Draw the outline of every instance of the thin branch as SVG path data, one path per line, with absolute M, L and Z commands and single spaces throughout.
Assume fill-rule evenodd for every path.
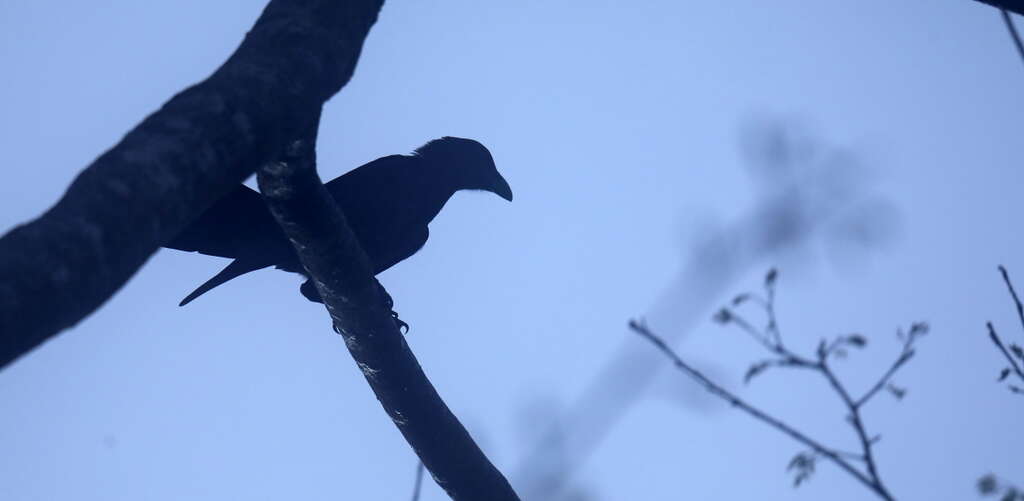
M 878 486 L 862 472 L 851 465 L 844 457 L 853 456 L 852 459 L 863 459 L 858 455 L 834 450 L 809 437 L 778 419 L 745 402 L 737 396 L 713 382 L 702 373 L 685 362 L 675 351 L 671 349 L 663 339 L 656 335 L 642 322 L 632 320 L 629 324 L 630 329 L 649 341 L 671 360 L 675 367 L 696 380 L 709 392 L 725 400 L 733 406 L 739 408 L 753 417 L 775 428 L 816 452 L 832 461 L 881 497 L 887 500 L 894 499 L 884 491 L 879 491 Z
M 849 394 L 825 361 L 822 361 L 820 370 L 840 396 L 849 411 L 849 422 L 854 429 L 860 443 L 865 465 L 871 482 L 871 487 L 881 498 L 889 500 L 894 499 L 884 485 L 879 475 L 873 453 L 873 441 L 869 438 L 861 416 L 859 407 L 852 400 Z
M 384 300 L 386 293 L 374 277 L 369 261 L 342 213 L 317 177 L 314 152 L 316 132 L 314 127 L 287 147 L 280 160 L 265 165 L 258 173 L 258 185 L 273 215 L 292 243 L 300 260 L 316 287 L 333 321 L 334 328 L 342 336 L 349 351 L 383 408 L 437 482 L 455 500 L 518 501 L 518 497 L 502 474 L 494 467 L 443 401 L 429 381 L 406 343 Z
M 1009 363 L 1009 367 L 1003 370 L 1003 371 L 998 381 L 1003 381 L 1012 371 L 1024 384 L 1024 368 L 1011 351 L 1005 345 L 995 329 L 991 321 L 986 323 L 990 340 L 993 342 Z M 1009 276 L 1007 269 L 1003 266 L 999 264 L 998 269 L 1013 301 L 1023 330 L 1024 330 L 1024 308 Z M 1024 394 L 1024 389 L 1010 384 L 1009 389 L 1015 393 L 1020 394 Z M 1019 355 L 1020 347 L 1013 345 L 1010 347 Z M 1024 355 L 1020 357 L 1024 360 Z
M 384 0 L 271 0 L 237 50 L 208 79 L 179 93 L 143 121 L 78 175 L 61 199 L 43 215 L 8 232 L 0 240 L 0 368 L 92 313 L 128 280 L 160 246 L 173 238 L 205 209 L 268 160 L 272 159 L 306 126 L 317 109 L 351 78 L 365 38 L 375 21 Z
M 871 389 L 866 392 L 862 397 L 854 402 L 855 408 L 860 408 L 884 387 L 898 370 L 913 357 L 914 351 L 906 345 L 904 350 L 896 360 Z
M 419 501 L 421 493 L 422 487 L 422 483 L 424 472 L 424 466 L 422 461 L 417 461 L 417 466 L 415 475 L 415 479 L 413 492 L 412 496 L 411 501 Z
M 770 351 L 778 352 L 778 344 L 768 335 L 755 327 L 743 318 L 735 315 L 731 310 L 724 308 L 715 315 L 715 320 L 721 323 L 732 323 L 738 326 L 741 330 L 745 332 L 754 340 Z
M 742 294 L 732 301 L 734 306 L 749 300 L 763 309 L 767 320 L 767 325 L 762 329 L 757 328 L 743 316 L 725 307 L 714 316 L 714 320 L 723 324 L 732 324 L 748 334 L 779 358 L 759 361 L 749 368 L 745 377 L 746 382 L 771 367 L 785 367 L 811 369 L 824 377 L 841 400 L 848 413 L 848 422 L 856 433 L 861 449 L 860 453 L 845 453 L 815 443 L 812 447 L 813 451 L 831 459 L 859 479 L 882 499 L 891 500 L 892 496 L 881 479 L 873 452 L 873 445 L 877 440 L 869 437 L 861 415 L 861 408 L 883 388 L 887 387 L 894 374 L 912 358 L 914 342 L 929 329 L 925 323 L 914 323 L 906 334 L 898 331 L 903 343 L 900 354 L 886 372 L 858 399 L 854 399 L 828 363 L 830 357 L 843 353 L 846 347 L 863 347 L 867 341 L 864 337 L 856 334 L 841 336 L 829 342 L 823 339 L 816 350 L 816 359 L 806 358 L 790 350 L 784 345 L 775 310 L 775 285 L 778 275 L 773 268 L 765 277 L 764 285 L 766 293 L 764 299 L 755 294 L 748 293 Z M 799 469 L 796 480 L 797 485 L 808 477 L 806 464 L 813 463 L 813 457 L 798 456 L 790 466 Z M 637 332 L 645 331 L 645 336 L 665 351 L 671 352 L 665 343 L 652 336 L 643 324 L 634 322 L 629 325 Z M 779 420 L 762 418 L 749 410 L 745 410 L 797 439 L 791 427 L 775 424 Z M 746 406 L 734 396 L 715 386 L 712 392 L 741 407 Z M 707 387 L 712 384 L 707 378 L 686 366 L 682 369 Z M 843 458 L 863 461 L 866 473 L 847 463 L 839 462 Z M 681 363 L 673 352 L 672 358 L 678 367 Z M 822 450 L 830 452 L 825 455 Z
M 1008 275 L 1007 269 L 1001 265 L 998 268 L 1015 304 L 1018 316 L 1021 323 L 1022 329 L 1024 329 L 1024 306 L 1019 298 L 1017 293 Z
M 1005 8 L 1000 10 L 1001 15 L 1013 41 L 1020 57 L 1024 62 L 1024 45 L 1009 12 Z
M 1002 341 L 996 332 L 991 322 L 986 323 L 988 329 L 990 338 L 1008 361 L 1014 373 L 1024 381 L 1024 371 L 1004 345 Z

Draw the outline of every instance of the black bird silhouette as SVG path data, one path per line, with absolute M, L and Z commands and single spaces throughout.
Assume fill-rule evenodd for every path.
M 511 201 L 513 197 L 510 187 L 497 170 L 490 152 L 475 140 L 445 137 L 427 143 L 410 155 L 390 155 L 365 164 L 325 184 L 326 189 L 339 205 L 377 274 L 414 254 L 424 245 L 428 237 L 428 225 L 454 193 L 460 190 L 486 190 Z M 230 264 L 183 299 L 179 306 L 183 306 L 213 288 L 243 274 L 270 266 L 290 272 L 305 273 L 293 248 L 256 191 L 241 184 L 237 189 L 218 201 L 165 247 L 234 259 Z M 323 302 L 308 277 L 299 289 L 310 301 Z

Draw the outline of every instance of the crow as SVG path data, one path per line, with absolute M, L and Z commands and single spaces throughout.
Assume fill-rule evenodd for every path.
M 454 193 L 461 190 L 482 190 L 491 192 L 509 201 L 513 199 L 511 188 L 497 170 L 490 152 L 478 141 L 453 137 L 444 137 L 427 143 L 408 155 L 391 155 L 369 162 L 325 184 L 325 188 L 342 210 L 351 228 L 371 262 L 375 276 L 411 256 L 423 247 L 428 237 L 428 225 Z M 270 266 L 286 271 L 303 274 L 307 279 L 300 287 L 300 292 L 310 301 L 323 302 L 288 240 L 257 192 L 240 184 L 235 190 L 216 202 L 164 247 L 235 259 L 230 264 L 183 299 L 178 306 L 183 306 L 213 288 L 243 274 Z

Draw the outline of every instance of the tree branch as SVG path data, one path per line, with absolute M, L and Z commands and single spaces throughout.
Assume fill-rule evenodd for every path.
M 1024 0 L 975 0 L 1003 10 L 1010 11 L 1024 16 Z
M 349 351 L 384 409 L 441 487 L 455 500 L 519 500 L 509 483 L 491 463 L 438 395 L 414 357 L 384 301 L 384 291 L 374 277 L 368 258 L 349 227 L 343 214 L 320 182 L 315 169 L 315 127 L 287 147 L 280 160 L 266 165 L 257 174 L 260 189 L 272 213 L 294 246 L 302 264 L 311 277 Z
M 322 104 L 351 78 L 366 35 L 375 21 L 384 0 L 271 0 L 237 50 L 208 79 L 177 94 L 80 173 L 57 204 L 35 220 L 14 228 L 0 239 L 0 368 L 91 313 L 132 276 L 161 245 L 170 240 L 210 205 L 264 163 L 278 155 L 286 144 L 305 128 Z
M 859 453 L 843 452 L 810 439 L 791 426 L 751 406 L 693 369 L 668 347 L 666 342 L 654 334 L 641 322 L 631 321 L 630 328 L 654 344 L 673 361 L 675 366 L 698 381 L 711 392 L 797 440 L 810 448 L 810 453 L 800 452 L 790 464 L 790 469 L 796 469 L 795 485 L 799 485 L 813 473 L 813 466 L 818 456 L 826 457 L 851 474 L 885 501 L 894 499 L 880 477 L 873 451 L 877 439 L 869 436 L 861 414 L 862 407 L 884 388 L 888 388 L 898 398 L 902 398 L 903 391 L 891 385 L 890 380 L 897 371 L 913 357 L 915 341 L 928 332 L 928 325 L 920 322 L 912 324 L 908 332 L 898 331 L 898 336 L 903 342 L 899 356 L 880 378 L 859 399 L 855 400 L 829 364 L 829 358 L 844 356 L 849 348 L 863 348 L 868 340 L 860 334 L 841 335 L 829 343 L 822 338 L 816 351 L 816 358 L 807 358 L 787 348 L 783 342 L 774 307 L 777 272 L 772 268 L 764 279 L 765 296 L 748 293 L 738 295 L 731 302 L 733 308 L 750 301 L 764 309 L 768 324 L 763 328 L 758 328 L 732 309 L 723 306 L 712 318 L 718 323 L 735 325 L 756 340 L 777 357 L 760 361 L 750 366 L 744 378 L 747 382 L 772 367 L 783 367 L 809 369 L 823 376 L 848 410 L 847 421 L 856 433 L 861 449 Z M 851 465 L 848 459 L 863 461 L 866 472 Z
M 1007 349 L 991 322 L 986 323 L 990 339 L 1007 360 L 1009 364 L 1000 374 L 998 381 L 1003 382 L 1012 372 L 1024 384 L 1024 367 L 1015 359 L 1019 357 L 1024 364 L 1024 351 L 1019 345 L 1011 344 L 1011 348 Z M 998 268 L 1014 304 L 1022 329 L 1024 329 L 1024 305 L 1021 301 L 1004 266 L 999 264 Z M 1024 394 L 1024 386 L 1018 386 L 1011 384 L 1007 386 L 1013 393 Z
M 832 461 L 870 489 L 874 491 L 887 500 L 893 499 L 885 491 L 880 491 L 874 481 L 849 463 L 845 458 L 849 457 L 853 459 L 864 460 L 862 455 L 834 450 L 809 437 L 782 421 L 749 404 L 724 388 L 716 384 L 699 371 L 695 369 L 688 364 L 658 336 L 653 333 L 644 323 L 632 319 L 629 324 L 630 329 L 649 341 L 663 353 L 673 364 L 678 369 L 696 380 L 708 391 L 747 413 L 753 417 L 775 428 L 819 454 Z
M 1024 61 L 1024 45 L 1009 12 L 1005 9 L 1000 9 L 1001 16 L 1020 57 Z

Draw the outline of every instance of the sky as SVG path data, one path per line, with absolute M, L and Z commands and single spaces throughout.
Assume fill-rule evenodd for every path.
M 1024 114 L 1024 70 L 996 10 L 971 0 L 711 2 L 522 1 L 516 3 L 464 1 L 387 3 L 370 34 L 353 80 L 325 107 L 318 148 L 321 177 L 330 179 L 379 156 L 409 152 L 431 139 L 448 135 L 474 138 L 487 146 L 516 196 L 511 204 L 487 193 L 460 193 L 441 211 L 424 250 L 379 276 L 412 329 L 407 340 L 442 396 L 494 461 L 522 492 L 538 432 L 579 399 L 611 359 L 649 347 L 626 329 L 627 320 L 644 316 L 686 358 L 753 403 L 840 448 L 857 444 L 828 386 L 804 373 L 777 371 L 743 386 L 744 369 L 765 355 L 740 333 L 712 323 L 711 314 L 738 292 L 757 289 L 767 268 L 780 267 L 777 311 L 787 343 L 810 354 L 820 338 L 858 331 L 871 338 L 868 347 L 838 365 L 852 387 L 867 388 L 899 352 L 895 329 L 926 320 L 932 330 L 895 381 L 909 391 L 900 402 L 882 393 L 865 410 L 883 478 L 898 499 L 972 499 L 977 477 L 990 472 L 1024 486 L 1019 425 L 1024 402 L 994 381 L 1004 362 L 986 337 L 985 321 L 1020 344 L 1024 336 L 995 266 L 1005 264 L 1024 289 L 1024 234 L 1016 228 L 1023 174 L 1018 129 Z M 180 309 L 177 302 L 226 263 L 217 258 L 161 249 L 102 309 L 0 372 L 0 498 L 12 500 L 408 499 L 417 460 L 372 395 L 321 307 L 298 295 L 299 277 L 268 269 L 238 278 Z M 98 1 L 8 0 L 0 3 L 0 146 L 7 166 L 0 192 L 0 229 L 35 218 L 58 199 L 75 175 L 175 92 L 206 77 L 232 52 L 266 3 L 259 0 Z M 569 488 L 595 499 L 875 499 L 833 465 L 821 464 L 810 482 L 794 490 L 784 467 L 801 448 L 788 438 L 700 393 L 683 375 L 665 370 L 643 389 L 592 453 L 578 456 Z M 759 172 L 748 141 L 768 123 L 813 146 L 814 167 L 784 176 Z M 829 225 L 799 225 L 788 246 L 748 246 L 781 217 L 767 209 L 798 200 L 813 218 L 829 214 Z M 881 236 L 866 246 L 835 238 L 834 231 L 867 207 L 866 233 Z M 829 152 L 862 167 L 851 177 L 830 169 Z M 446 499 L 429 481 L 421 499 Z

